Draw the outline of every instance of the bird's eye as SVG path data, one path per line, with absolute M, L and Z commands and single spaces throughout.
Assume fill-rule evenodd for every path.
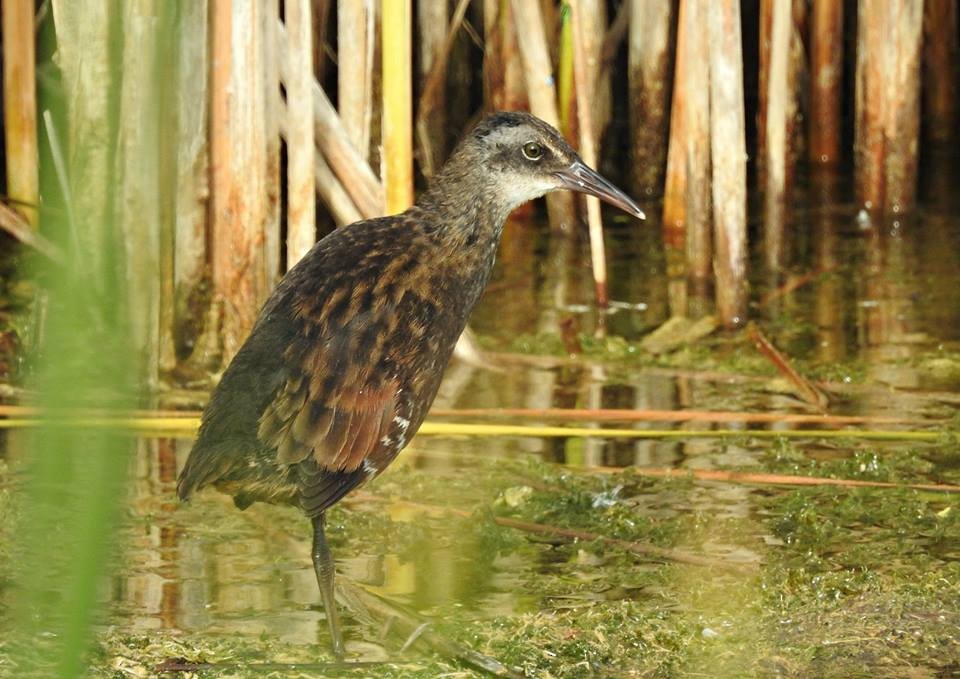
M 544 148 L 540 144 L 531 141 L 524 144 L 522 148 L 523 155 L 529 160 L 536 161 L 542 157 L 544 153 Z

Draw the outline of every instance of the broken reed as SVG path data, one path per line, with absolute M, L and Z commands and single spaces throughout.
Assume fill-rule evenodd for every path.
M 663 197 L 663 230 L 669 265 L 672 313 L 696 316 L 715 305 L 723 323 L 733 327 L 746 321 L 746 182 L 747 116 L 755 113 L 766 266 L 776 275 L 790 263 L 789 201 L 798 158 L 824 165 L 854 157 L 860 201 L 876 215 L 903 213 L 915 204 L 920 92 L 931 138 L 947 138 L 957 129 L 957 0 L 859 0 L 854 18 L 833 0 L 770 0 L 759 3 L 637 0 L 631 2 L 508 0 L 458 1 L 295 0 L 242 3 L 219 0 L 171 3 L 167 26 L 152 28 L 160 3 L 142 3 L 143 17 L 121 25 L 131 49 L 111 55 L 107 27 L 121 7 L 82 8 L 57 0 L 44 20 L 54 22 L 66 101 L 74 102 L 58 135 L 65 140 L 88 140 L 112 114 L 104 97 L 88 91 L 114 63 L 122 70 L 118 148 L 75 143 L 62 154 L 65 171 L 83 162 L 97 185 L 114 185 L 123 197 L 120 223 L 131 287 L 141 303 L 132 309 L 132 330 L 150 382 L 181 365 L 219 368 L 239 346 L 271 286 L 328 228 L 403 208 L 412 201 L 416 172 L 429 177 L 480 108 L 525 108 L 564 130 L 586 156 L 629 152 L 616 163 L 639 197 Z M 29 0 L 3 2 L 6 173 L 9 204 L 32 224 L 37 203 L 37 147 L 32 5 Z M 79 225 L 69 248 L 96 271 L 109 238 L 94 204 L 91 223 Z M 558 239 L 578 220 L 579 198 L 557 193 L 547 202 Z M 148 81 L 160 71 L 175 96 L 160 99 L 156 128 L 142 124 Z M 596 206 L 588 208 L 597 300 L 606 298 L 603 253 Z M 602 147 L 615 108 L 629 123 L 628 140 Z M 843 144 L 843 105 L 854 101 L 855 143 Z M 155 146 L 164 139 L 156 168 L 144 168 L 136 149 Z M 19 222 L 3 219 L 7 229 L 30 241 Z M 81 191 L 70 209 L 85 210 L 89 197 Z M 157 30 L 170 30 L 166 43 L 150 37 Z M 799 111 L 809 111 L 809 126 L 797 125 Z M 743 84 L 756 80 L 758 92 L 743 92 Z M 612 100 L 618 88 L 629 93 L 624 101 Z M 756 57 L 741 46 L 757 42 Z M 71 43 L 72 26 L 83 33 Z

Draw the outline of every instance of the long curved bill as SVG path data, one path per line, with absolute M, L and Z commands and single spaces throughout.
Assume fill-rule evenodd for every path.
M 554 174 L 562 181 L 562 187 L 594 196 L 640 219 L 646 219 L 645 214 L 635 202 L 628 196 L 595 171 L 580 161 L 577 161 L 567 168 Z

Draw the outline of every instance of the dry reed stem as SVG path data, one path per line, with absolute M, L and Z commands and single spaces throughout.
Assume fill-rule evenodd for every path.
M 262 103 L 254 114 L 263 116 L 262 146 L 265 163 L 263 197 L 264 220 L 263 225 L 262 266 L 264 286 L 267 291 L 272 290 L 278 281 L 285 263 L 281 261 L 281 118 L 282 108 L 280 62 L 287 60 L 288 56 L 279 39 L 275 26 L 280 20 L 279 0 L 260 0 L 262 8 L 256 24 L 257 37 L 261 43 L 258 55 L 260 62 L 260 89 L 262 93 Z
M 532 113 L 559 130 L 560 122 L 553 69 L 545 29 L 542 9 L 539 0 L 511 0 L 511 4 L 515 25 L 524 29 L 524 38 L 518 41 L 530 108 Z M 572 196 L 567 192 L 557 192 L 548 196 L 547 201 L 551 224 L 555 229 L 564 230 L 571 228 L 576 218 Z
M 265 244 L 267 222 L 272 209 L 268 204 L 268 167 L 263 77 L 263 56 L 260 52 L 263 36 L 262 7 L 257 3 L 238 5 L 227 0 L 211 0 L 212 37 L 211 114 L 211 255 L 214 301 L 219 314 L 224 363 L 232 357 L 252 328 L 256 313 L 268 290 Z
M 316 212 L 315 200 L 317 187 L 312 86 L 313 81 L 312 56 L 312 25 L 310 0 L 284 0 L 286 34 L 287 68 L 285 72 L 286 102 L 285 128 L 287 135 L 287 221 L 286 268 L 291 269 L 316 242 Z
M 587 60 L 588 56 L 584 38 L 583 13 L 579 2 L 574 2 L 570 5 L 572 12 L 572 23 L 574 50 L 574 71 L 578 122 L 580 138 L 580 153 L 584 161 L 592 167 L 596 167 L 598 158 L 594 136 L 594 125 L 591 102 L 595 94 L 594 83 L 589 77 L 597 72 L 588 68 Z M 602 222 L 599 199 L 593 196 L 585 196 L 587 208 L 591 258 L 595 293 L 597 304 L 600 308 L 606 308 L 609 303 L 607 287 L 607 274 Z
M 605 0 L 574 0 L 570 5 L 575 15 L 579 17 L 580 31 L 580 39 L 584 59 L 585 81 L 590 84 L 590 117 L 592 135 L 596 141 L 602 139 L 612 116 L 612 83 L 610 73 L 604 70 L 602 57 L 608 20 Z
M 445 33 L 443 42 L 437 47 L 424 81 L 417 107 L 416 129 L 423 153 L 422 170 L 425 176 L 430 177 L 436 172 L 445 156 L 446 148 L 444 143 L 446 114 L 442 110 L 446 100 L 444 88 L 450 54 L 456 37 L 464 20 L 471 0 L 459 0 Z
M 540 4 L 538 0 L 512 0 L 511 5 L 516 26 L 521 27 L 525 30 L 525 38 L 519 41 L 520 53 L 526 80 L 531 112 L 559 130 L 559 116 L 553 72 Z
M 422 91 L 417 106 L 417 118 L 416 127 L 419 141 L 423 150 L 423 162 L 422 171 L 429 178 L 438 170 L 446 156 L 447 148 L 445 143 L 446 129 L 446 112 L 441 110 L 446 103 L 445 85 L 451 51 L 470 4 L 470 0 L 459 0 L 445 34 L 444 41 L 438 48 L 429 70 L 425 75 Z
M 320 155 L 316 158 L 316 172 L 323 173 L 323 166 L 328 166 L 338 179 L 340 186 L 327 191 L 318 183 L 318 190 L 324 198 L 342 205 L 340 189 L 349 194 L 350 200 L 364 219 L 383 215 L 383 190 L 380 182 L 361 152 L 351 142 L 343 121 L 318 82 L 315 78 L 312 84 L 314 123 L 314 138 Z M 281 59 L 279 65 L 282 80 L 286 80 L 288 67 L 285 59 Z M 281 22 L 277 22 L 276 29 L 281 42 L 286 40 L 285 29 Z M 349 210 L 345 204 L 340 211 L 345 215 Z
M 385 192 L 385 210 L 387 214 L 399 213 L 408 208 L 413 202 L 412 93 L 412 13 L 410 0 L 383 0 L 381 29 L 382 45 L 382 116 L 383 180 Z
M 919 129 L 919 63 L 922 28 L 922 3 L 915 0 L 861 0 L 858 12 L 855 151 L 858 197 L 864 207 L 877 213 L 895 214 L 912 209 L 916 198 L 917 149 Z
M 886 66 L 884 72 L 886 78 L 885 97 L 888 103 L 884 128 L 886 143 L 884 169 L 885 177 L 884 212 L 893 215 L 913 209 L 916 201 L 918 149 L 920 118 L 920 60 L 922 35 L 923 3 L 918 0 L 890 0 L 888 34 L 894 36 L 892 42 L 888 36 L 886 47 Z
M 314 153 L 316 190 L 329 210 L 337 227 L 357 222 L 364 218 L 357 208 L 351 197 L 319 151 L 315 151 Z
M 842 429 L 832 430 L 715 429 L 711 430 L 606 428 L 499 424 L 483 424 L 425 421 L 419 431 L 417 436 L 462 437 L 517 437 L 562 439 L 571 438 L 648 439 L 676 440 L 705 439 L 843 439 L 863 440 L 936 442 L 948 437 L 956 437 L 959 432 Z M 72 427 L 94 429 L 108 427 L 143 436 L 174 436 L 197 431 L 200 419 L 192 417 L 167 417 L 129 418 L 113 416 L 74 416 L 69 414 L 61 418 L 0 418 L 0 429 L 28 429 L 62 422 Z
M 444 85 L 446 80 L 447 62 L 450 50 L 468 4 L 468 0 L 460 0 L 456 10 L 460 12 L 460 20 L 451 23 L 448 14 L 449 10 L 447 1 L 417 2 L 417 34 L 419 39 L 418 80 L 421 92 L 416 108 L 415 128 L 419 145 L 420 166 L 425 177 L 432 177 L 446 156 L 446 93 Z
M 55 262 L 64 263 L 65 259 L 63 253 L 56 245 L 34 230 L 23 215 L 9 207 L 4 203 L 0 202 L 0 228 L 21 242 L 36 250 Z
M 209 0 L 197 0 L 180 5 L 177 29 L 179 37 L 172 58 L 176 71 L 174 88 L 178 95 L 173 97 L 175 137 L 176 172 L 172 211 L 173 233 L 174 335 L 186 343 L 196 340 L 197 311 L 195 302 L 208 283 L 207 245 L 208 199 L 210 194 L 209 141 L 210 66 L 209 61 Z
M 714 481 L 763 485 L 814 486 L 832 486 L 848 488 L 903 488 L 915 490 L 948 493 L 960 493 L 960 486 L 948 484 L 918 484 L 832 478 L 721 470 L 660 468 L 632 467 L 625 468 L 605 467 L 570 467 L 583 472 L 595 472 L 611 474 L 633 473 L 639 476 L 662 478 L 694 478 L 701 481 Z
M 324 158 L 338 178 L 365 219 L 384 215 L 384 192 L 380 181 L 358 149 L 351 143 L 341 120 L 318 82 L 314 81 L 313 86 L 315 124 L 315 139 Z
M 886 103 L 882 88 L 883 64 L 881 45 L 885 38 L 885 0 L 858 0 L 855 99 L 855 133 L 854 152 L 858 198 L 867 210 L 882 210 L 884 190 L 884 175 L 882 168 L 884 153 L 883 122 Z
M 520 48 L 517 33 L 517 26 L 511 6 L 511 0 L 483 0 L 484 42 L 483 70 L 484 82 L 484 100 L 487 107 L 496 110 L 522 110 L 529 106 L 525 85 L 525 77 L 521 59 L 517 56 Z
M 951 140 L 957 133 L 958 123 L 960 84 L 960 36 L 958 32 L 958 0 L 924 0 L 923 73 L 923 113 L 926 132 L 930 139 L 938 141 Z
M 782 267 L 785 233 L 788 163 L 788 120 L 793 108 L 791 101 L 793 94 L 790 87 L 790 47 L 792 16 L 791 0 L 772 0 L 772 22 L 770 53 L 768 61 L 767 92 L 767 112 L 765 126 L 764 166 L 765 170 L 764 209 L 764 249 L 766 265 L 770 271 L 777 272 Z
M 667 248 L 678 249 L 684 248 L 686 243 L 686 203 L 687 181 L 686 142 L 688 138 L 686 120 L 688 115 L 686 109 L 687 66 L 689 49 L 687 45 L 688 0 L 679 0 L 672 92 L 669 127 L 667 138 L 667 155 L 664 182 L 664 193 L 662 218 L 664 243 Z
M 373 81 L 376 38 L 375 34 L 377 5 L 373 0 L 339 0 L 337 4 L 338 66 L 338 109 L 347 136 L 365 160 L 369 157 L 374 104 L 374 94 Z
M 659 422 L 776 423 L 809 424 L 825 426 L 842 426 L 854 424 L 878 424 L 931 425 L 944 424 L 947 420 L 858 415 L 854 416 L 844 416 L 821 414 L 773 413 L 684 410 L 589 409 L 571 408 L 501 408 L 445 409 L 433 408 L 429 412 L 430 417 L 477 418 L 510 418 L 544 420 L 555 419 L 570 421 L 625 422 L 654 421 Z
M 747 328 L 748 337 L 753 341 L 758 351 L 771 361 L 777 369 L 793 386 L 799 397 L 819 410 L 824 413 L 830 401 L 825 394 L 795 369 L 789 359 L 778 350 L 762 332 L 756 324 L 750 323 Z
M 710 107 L 713 219 L 716 248 L 714 261 L 717 313 L 722 323 L 728 328 L 740 326 L 746 319 L 747 290 L 746 285 L 746 158 L 742 58 L 740 30 L 740 0 L 731 0 L 724 3 L 710 3 L 708 13 L 710 68 Z
M 707 40 L 702 39 L 703 27 L 708 24 L 708 6 L 695 0 L 681 0 L 678 29 L 677 56 L 664 206 L 664 229 L 675 233 L 668 235 L 668 242 L 679 243 L 681 234 L 685 245 L 688 277 L 697 285 L 709 279 L 712 273 L 711 148 L 710 119 L 710 56 Z
M 885 416 L 812 414 L 727 411 L 556 408 L 477 408 L 455 409 L 433 408 L 428 415 L 440 418 L 510 418 L 519 419 L 612 422 L 688 422 L 802 424 L 837 427 L 857 424 L 886 425 L 941 426 L 949 421 L 945 419 L 892 417 Z M 151 409 L 147 410 L 137 410 L 114 415 L 139 419 L 158 418 L 200 418 L 200 411 Z M 0 417 L 28 418 L 40 415 L 41 409 L 31 406 L 0 404 Z M 84 416 L 105 416 L 104 412 L 84 411 L 76 414 Z
M 313 148 L 313 158 L 314 188 L 321 201 L 327 206 L 334 223 L 338 227 L 357 222 L 364 218 L 361 214 L 350 195 L 328 164 L 319 149 Z M 280 133 L 286 140 L 287 136 L 286 123 L 286 104 L 282 105 Z
M 122 54 L 122 79 L 119 103 L 117 154 L 118 182 L 115 191 L 117 203 L 118 226 L 122 234 L 126 263 L 125 282 L 129 299 L 131 343 L 138 356 L 137 367 L 144 382 L 153 388 L 157 383 L 160 364 L 160 227 L 159 168 L 160 138 L 157 83 L 155 75 L 158 32 L 157 8 L 151 0 L 123 4 L 122 26 L 126 37 Z
M 832 164 L 839 161 L 841 147 L 841 109 L 842 99 L 844 3 L 836 0 L 813 0 L 811 34 L 811 78 L 809 140 L 809 158 L 813 163 Z
M 3 87 L 6 176 L 6 193 L 29 224 L 33 227 L 38 225 L 39 187 L 39 159 L 38 150 L 34 13 L 34 0 L 5 0 L 0 5 L 3 39 Z
M 659 0 L 636 0 L 622 5 L 629 8 L 629 30 L 628 71 L 631 154 L 634 187 L 643 196 L 662 194 L 666 159 L 670 84 L 668 80 L 672 58 L 671 40 L 674 12 L 672 3 Z

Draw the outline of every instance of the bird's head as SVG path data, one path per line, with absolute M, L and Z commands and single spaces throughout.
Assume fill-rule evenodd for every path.
M 644 219 L 644 214 L 637 204 L 623 192 L 585 164 L 555 128 L 538 118 L 524 112 L 500 112 L 488 116 L 477 125 L 463 142 L 457 154 L 465 157 L 491 181 L 500 197 L 512 208 L 554 190 L 567 189 L 592 195 L 619 208 L 636 217 Z

